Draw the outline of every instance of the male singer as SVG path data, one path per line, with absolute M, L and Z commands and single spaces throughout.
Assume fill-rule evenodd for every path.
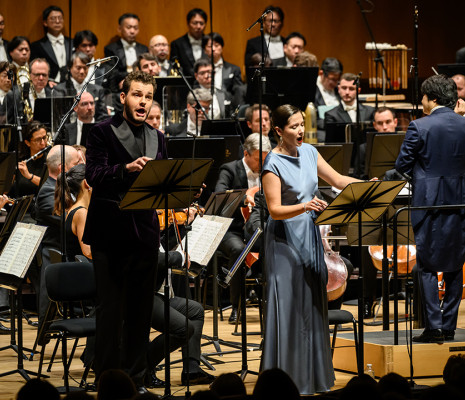
M 110 119 L 98 124 L 90 131 L 87 142 L 87 153 L 86 178 L 93 191 L 84 232 L 83 241 L 91 246 L 97 286 L 95 371 L 97 381 L 106 369 L 123 369 L 128 373 L 141 393 L 146 391 L 143 381 L 147 366 L 146 357 L 150 330 L 151 314 L 159 244 L 159 223 L 155 210 L 123 211 L 119 209 L 119 203 L 145 165 L 149 160 L 167 158 L 163 134 L 145 123 L 151 107 L 156 85 L 154 78 L 143 71 L 132 72 L 124 79 L 120 100 L 124 108 L 122 114 L 117 114 Z

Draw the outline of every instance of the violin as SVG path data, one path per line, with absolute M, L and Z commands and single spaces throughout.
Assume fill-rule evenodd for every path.
M 331 232 L 331 225 L 319 225 L 324 251 L 324 257 L 328 272 L 328 276 L 327 291 L 328 301 L 332 301 L 337 299 L 343 295 L 346 289 L 347 284 L 348 272 L 347 268 L 339 253 L 333 250 L 329 242 L 328 238 Z
M 241 207 L 240 209 L 245 222 L 247 222 L 250 217 L 252 210 L 253 207 L 251 203 L 247 204 L 247 207 Z M 251 188 L 249 188 L 246 192 L 246 196 L 251 196 L 253 199 L 254 195 L 259 191 L 259 186 L 255 186 Z
M 175 221 L 177 225 L 185 225 L 188 218 L 186 212 L 182 211 L 175 212 L 173 209 L 168 209 L 168 227 L 172 225 Z M 165 210 L 161 209 L 157 209 L 157 213 L 159 221 L 160 226 L 160 230 L 164 230 L 166 226 L 166 219 Z M 205 213 L 205 209 L 201 207 L 196 203 L 193 203 L 190 208 L 194 208 L 197 214 L 201 216 Z

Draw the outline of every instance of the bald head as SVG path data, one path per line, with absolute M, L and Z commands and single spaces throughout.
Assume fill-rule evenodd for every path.
M 80 100 L 78 104 L 74 109 L 77 115 L 77 118 L 84 123 L 92 123 L 94 118 L 95 112 L 95 105 L 94 98 L 92 94 L 88 92 L 83 92 Z
M 150 53 L 156 57 L 158 61 L 163 61 L 169 58 L 169 44 L 167 38 L 161 35 L 154 35 L 150 40 L 149 45 L 149 49 Z
M 458 97 L 465 100 L 465 76 L 460 74 L 456 74 L 458 75 L 454 75 L 452 78 L 455 82 L 457 86 Z
M 52 147 L 47 156 L 46 163 L 48 168 L 49 176 L 52 178 L 57 179 L 57 177 L 61 171 L 61 145 L 56 145 Z M 65 171 L 67 171 L 74 166 L 80 163 L 80 159 L 78 151 L 74 147 L 66 145 L 65 148 Z

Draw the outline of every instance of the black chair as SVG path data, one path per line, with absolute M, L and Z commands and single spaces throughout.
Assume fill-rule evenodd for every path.
M 333 357 L 335 347 L 338 328 L 338 325 L 340 325 L 348 323 L 352 323 L 353 327 L 355 348 L 357 365 L 358 367 L 359 351 L 359 347 L 357 331 L 357 322 L 354 317 L 353 314 L 348 311 L 344 310 L 328 310 L 328 317 L 329 325 L 333 327 L 333 333 L 331 347 L 331 353 Z
M 51 303 L 49 307 L 53 307 L 57 303 L 62 311 L 62 318 L 52 321 L 44 333 L 45 338 L 55 338 L 62 341 L 62 361 L 64 369 L 64 381 L 66 392 L 69 392 L 69 370 L 76 346 L 75 344 L 68 361 L 67 340 L 70 338 L 77 339 L 87 337 L 94 336 L 96 327 L 95 318 L 87 316 L 85 311 L 89 308 L 85 303 L 93 302 L 96 295 L 96 290 L 93 264 L 84 262 L 68 262 L 64 263 L 58 263 L 49 265 L 45 272 L 45 282 L 47 290 Z M 38 373 L 41 374 L 43 363 L 46 344 L 42 346 Z M 76 315 L 76 302 L 81 302 L 80 315 Z

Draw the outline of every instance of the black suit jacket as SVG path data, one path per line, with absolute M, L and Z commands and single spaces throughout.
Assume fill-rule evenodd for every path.
M 95 120 L 99 122 L 109 118 L 109 117 L 105 103 L 105 99 L 104 90 L 101 86 L 93 84 L 89 84 L 87 87 L 87 91 L 94 97 L 95 107 Z M 71 80 L 66 81 L 57 85 L 53 88 L 53 95 L 58 97 L 71 96 L 69 95 L 75 96 L 77 92 Z
M 37 58 L 45 58 L 50 65 L 50 79 L 53 81 L 60 70 L 60 82 L 63 82 L 65 79 L 67 71 L 67 67 L 65 66 L 60 69 L 51 43 L 46 35 L 41 39 L 36 41 L 31 44 L 31 53 L 30 60 Z M 69 37 L 64 37 L 64 42 L 66 53 L 66 60 L 68 61 L 70 58 L 71 41 Z
M 105 82 L 105 87 L 107 87 L 114 93 L 119 93 L 120 91 L 118 86 L 119 82 L 125 78 L 127 74 L 127 66 L 124 49 L 122 43 L 120 39 L 104 47 L 104 53 L 105 57 L 116 56 L 120 59 L 117 65 L 110 74 L 106 83 Z M 144 45 L 136 42 L 135 50 L 138 57 L 140 54 L 148 52 L 148 48 Z M 106 64 L 106 68 L 110 68 L 115 64 L 110 62 Z
M 222 165 L 220 168 L 218 181 L 215 187 L 215 192 L 233 189 L 248 189 L 248 182 L 246 173 L 242 159 L 240 159 Z M 230 226 L 229 230 L 232 231 L 237 232 L 243 235 L 244 219 L 240 211 L 240 207 L 238 207 L 235 212 L 233 221 Z
M 170 58 L 172 62 L 176 57 L 180 64 L 183 71 L 184 75 L 189 76 L 194 76 L 194 70 L 193 68 L 195 61 L 190 42 L 187 33 L 179 38 L 171 42 Z M 206 54 L 202 51 L 202 57 L 206 57 Z
M 86 165 L 86 179 L 93 190 L 88 212 L 83 239 L 85 243 L 100 249 L 109 249 L 119 246 L 133 252 L 142 248 L 146 251 L 158 251 L 159 243 L 159 222 L 155 210 L 120 210 L 119 203 L 140 173 L 129 173 L 125 167 L 129 163 L 144 155 L 154 159 L 167 159 L 164 135 L 147 124 L 143 125 L 146 148 L 144 154 L 138 146 L 130 126 L 120 113 L 111 118 L 94 126 L 89 133 L 87 140 Z
M 247 41 L 245 56 L 245 64 L 246 68 L 249 65 L 250 59 L 253 54 L 257 53 L 261 54 L 261 38 L 262 37 L 258 36 Z M 264 43 L 265 55 L 267 55 L 267 43 Z M 281 35 L 282 42 L 283 40 L 283 46 L 284 44 L 284 39 Z
M 343 109 L 342 103 L 340 105 L 331 110 L 326 112 L 324 122 L 325 120 L 325 127 L 329 123 L 353 123 L 348 113 Z M 373 119 L 374 109 L 373 107 L 367 106 L 360 104 L 360 121 L 370 121 Z
M 60 248 L 60 229 L 61 219 L 58 215 L 53 215 L 54 203 L 54 196 L 56 183 L 55 179 L 49 176 L 40 189 L 37 195 L 34 208 L 35 212 L 34 215 L 37 222 L 40 225 L 48 227 L 45 233 L 41 244 L 46 247 Z
M 224 61 L 223 60 L 222 82 L 222 89 L 232 94 L 232 108 L 235 108 L 236 106 L 244 103 L 245 87 L 242 81 L 241 73 L 241 69 L 237 66 L 228 62 Z

